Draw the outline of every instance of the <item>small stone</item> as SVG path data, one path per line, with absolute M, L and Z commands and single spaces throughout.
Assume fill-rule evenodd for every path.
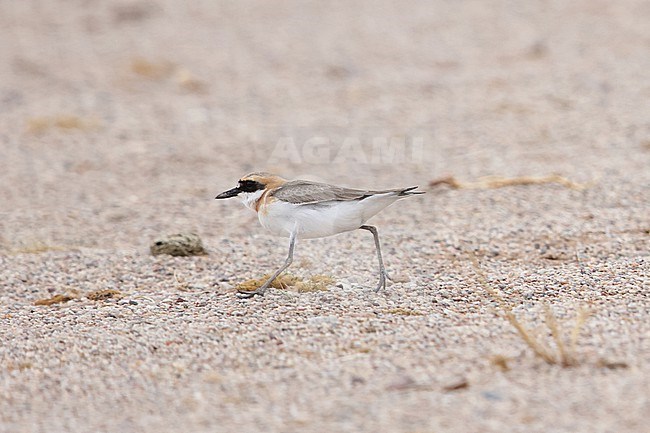
M 392 282 L 397 283 L 406 283 L 410 282 L 410 278 L 407 274 L 403 273 L 404 274 L 396 274 L 391 276 L 391 278 Z
M 446 391 L 455 391 L 468 388 L 469 386 L 469 382 L 464 378 L 459 378 L 442 387 Z
M 156 255 L 160 255 L 165 254 L 173 256 L 185 256 L 206 255 L 207 253 L 202 244 L 200 237 L 195 233 L 179 233 L 155 240 L 150 247 L 151 254 Z
M 338 318 L 335 316 L 317 316 L 315 317 L 310 318 L 306 321 L 311 325 L 317 325 L 315 326 L 324 325 L 336 325 L 338 322 Z
M 386 390 L 393 391 L 401 391 L 415 388 L 417 384 L 415 380 L 411 377 L 407 375 L 400 375 L 389 383 L 386 387 Z
M 101 301 L 106 300 L 112 298 L 121 298 L 122 296 L 121 292 L 117 290 L 111 289 L 106 289 L 102 290 L 93 291 L 85 296 L 90 300 L 97 301 Z
M 503 400 L 503 398 L 501 394 L 495 391 L 483 391 L 485 392 L 481 392 L 481 395 L 488 400 L 497 401 Z

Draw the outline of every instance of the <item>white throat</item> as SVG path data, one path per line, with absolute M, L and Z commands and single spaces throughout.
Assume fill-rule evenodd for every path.
M 256 202 L 261 196 L 266 191 L 262 189 L 251 193 L 244 192 L 239 194 L 241 198 L 243 204 L 252 210 L 256 210 Z

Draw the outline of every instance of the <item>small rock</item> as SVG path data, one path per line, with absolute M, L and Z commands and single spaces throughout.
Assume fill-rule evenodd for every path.
M 322 324 L 331 325 L 336 325 L 338 322 L 338 318 L 335 316 L 317 316 L 315 317 L 309 318 L 307 322 L 311 325 L 324 325 Z
M 410 277 L 406 274 L 396 274 L 391 276 L 391 281 L 395 283 L 406 283 L 410 282 Z
M 407 375 L 400 375 L 392 381 L 386 386 L 386 390 L 393 391 L 401 391 L 409 389 L 415 388 L 417 384 L 415 380 L 411 377 Z
M 484 391 L 480 393 L 483 397 L 489 400 L 495 401 L 499 401 L 503 400 L 503 398 L 501 394 L 495 391 Z
M 86 295 L 89 300 L 98 301 L 106 300 L 112 298 L 121 298 L 122 296 L 121 292 L 117 290 L 111 289 L 100 290 L 94 291 Z
M 464 389 L 469 387 L 469 382 L 464 378 L 460 378 L 451 382 L 442 388 L 446 391 L 454 391 Z
M 178 233 L 162 238 L 157 239 L 150 247 L 150 250 L 153 255 L 160 255 L 165 254 L 173 256 L 183 256 L 206 255 L 207 253 L 202 244 L 200 237 L 195 233 Z

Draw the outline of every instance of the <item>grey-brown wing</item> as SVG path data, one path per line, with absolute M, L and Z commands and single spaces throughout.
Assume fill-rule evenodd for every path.
M 346 188 L 319 183 L 298 180 L 286 183 L 273 192 L 272 196 L 283 201 L 296 204 L 311 204 L 332 201 L 343 201 L 360 200 L 374 194 L 385 192 L 389 192 L 392 190 L 382 191 L 361 190 Z

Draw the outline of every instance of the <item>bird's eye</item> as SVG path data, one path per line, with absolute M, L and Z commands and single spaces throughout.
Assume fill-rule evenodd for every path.
M 242 192 L 247 192 L 249 193 L 257 191 L 264 188 L 264 186 L 260 183 L 256 181 L 250 180 L 241 180 L 238 187 Z

